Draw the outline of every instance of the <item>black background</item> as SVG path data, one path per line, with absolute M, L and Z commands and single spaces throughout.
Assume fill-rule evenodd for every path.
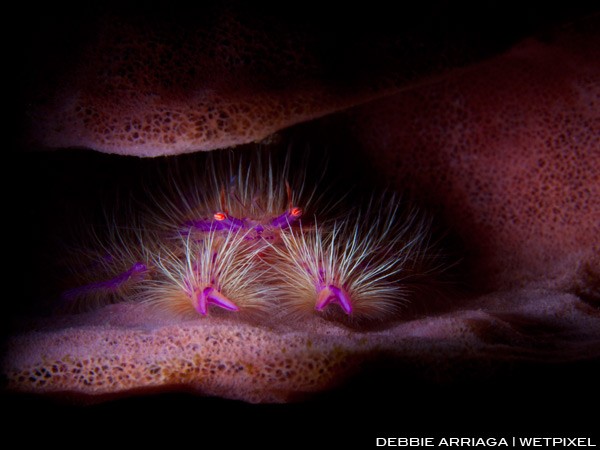
M 375 368 L 337 389 L 296 403 L 281 405 L 252 405 L 241 402 L 199 397 L 183 393 L 145 394 L 89 406 L 74 404 L 66 399 L 3 393 L 1 398 L 0 438 L 7 444 L 10 436 L 21 447 L 31 444 L 81 447 L 98 444 L 106 447 L 151 446 L 210 448 L 285 448 L 300 445 L 306 448 L 375 448 L 375 437 L 427 437 L 456 436 L 463 437 L 528 435 L 549 436 L 596 436 L 596 444 L 600 446 L 598 413 L 600 373 L 597 360 L 559 365 L 526 363 L 499 367 L 483 377 L 467 375 L 450 383 L 437 383 L 407 374 L 399 367 L 384 366 Z M 34 29 L 31 24 L 41 23 L 46 16 L 56 19 L 59 26 L 67 27 L 86 15 L 94 15 L 106 8 L 130 7 L 116 4 L 102 7 L 79 5 L 66 7 L 50 3 L 43 6 L 21 5 L 4 17 L 7 48 L 5 54 L 14 62 L 6 69 L 11 81 L 16 123 L 8 122 L 8 163 L 3 165 L 6 205 L 12 222 L 5 249 L 17 262 L 5 278 L 17 277 L 19 292 L 27 289 L 24 273 L 29 258 L 35 258 L 34 245 L 22 247 L 17 238 L 30 232 L 43 239 L 44 230 L 36 227 L 35 218 L 28 217 L 20 198 L 45 187 L 28 180 L 27 165 L 36 154 L 20 155 L 21 116 L 27 106 L 19 103 L 26 86 L 27 72 L 36 69 L 27 55 L 37 41 L 45 39 L 48 28 Z M 502 45 L 505 41 L 503 34 L 524 35 L 565 19 L 589 13 L 593 8 L 577 2 L 550 4 L 543 2 L 460 2 L 452 11 L 451 21 L 457 29 L 471 27 L 469 33 L 485 35 L 489 45 Z M 386 12 L 378 2 L 350 5 L 304 2 L 287 8 L 281 5 L 274 10 L 284 20 L 313 21 L 320 30 L 329 26 L 333 32 L 347 32 L 360 22 L 362 34 L 413 22 Z M 428 6 L 415 6 L 413 14 L 427 24 Z M 8 303 L 4 319 L 21 309 Z M 188 15 L 188 11 L 173 6 L 169 13 Z M 15 286 L 6 279 L 5 286 Z M 150 12 L 161 14 L 160 8 Z M 133 8 L 127 13 L 140 12 Z

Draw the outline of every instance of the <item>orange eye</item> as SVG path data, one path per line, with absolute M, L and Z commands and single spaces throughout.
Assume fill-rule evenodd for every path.
M 295 207 L 291 209 L 290 214 L 295 217 L 298 217 L 302 215 L 302 209 L 298 207 Z
M 218 212 L 213 215 L 214 219 L 218 221 L 222 221 L 226 219 L 227 217 L 228 216 L 224 213 L 222 212 Z

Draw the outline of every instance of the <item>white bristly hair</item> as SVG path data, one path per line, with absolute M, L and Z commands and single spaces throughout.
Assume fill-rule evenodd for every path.
M 234 155 L 229 152 L 203 155 L 203 164 L 194 163 L 180 169 L 176 166 L 163 178 L 167 181 L 146 212 L 145 220 L 160 229 L 178 232 L 187 221 L 204 219 L 211 220 L 214 213 L 224 210 L 233 217 L 263 220 L 273 218 L 283 213 L 290 205 L 299 206 L 305 211 L 317 205 L 320 214 L 333 208 L 337 202 L 327 202 L 322 192 L 318 194 L 319 180 L 309 187 L 305 184 L 306 162 L 300 162 L 300 167 L 292 167 L 291 157 L 288 151 L 280 162 L 268 152 L 259 151 L 251 154 L 245 153 Z
M 266 309 L 273 301 L 273 288 L 262 282 L 268 269 L 256 255 L 263 247 L 245 239 L 246 232 L 220 232 L 212 231 L 204 234 L 201 239 L 183 236 L 179 241 L 163 245 L 157 252 L 153 260 L 156 273 L 153 279 L 146 281 L 137 299 L 161 311 L 184 317 L 196 317 L 200 314 L 196 309 L 194 291 L 211 287 L 238 307 L 240 313 Z M 209 315 L 217 308 L 213 305 L 210 309 Z
M 423 256 L 427 241 L 428 225 L 414 212 L 405 216 L 402 223 L 399 219 L 397 202 L 392 198 L 386 205 L 373 201 L 365 213 L 357 213 L 355 220 L 348 222 L 337 222 L 330 227 L 317 225 L 286 230 L 280 235 L 280 243 L 271 245 L 272 253 L 265 258 L 273 269 L 270 275 L 272 283 L 278 287 L 277 292 L 284 314 L 292 315 L 314 313 L 320 290 L 327 286 L 334 286 L 342 290 L 348 297 L 351 305 L 351 312 L 345 311 L 350 321 L 377 320 L 392 317 L 409 298 L 410 290 L 402 281 L 411 277 Z M 339 318 L 345 312 L 337 305 L 329 305 L 318 313 Z M 373 215 L 373 210 L 377 211 L 377 215 Z
M 96 309 L 107 304 L 125 301 L 140 288 L 140 280 L 149 275 L 148 262 L 154 252 L 155 240 L 149 239 L 135 223 L 126 228 L 119 226 L 114 219 L 106 216 L 106 225 L 100 227 L 87 224 L 85 231 L 80 233 L 78 237 L 81 243 L 65 253 L 66 262 L 70 272 L 70 288 L 62 293 L 58 310 L 77 312 Z
M 327 205 L 316 183 L 308 188 L 303 167 L 293 167 L 289 153 L 277 164 L 268 153 L 258 152 L 252 155 L 211 155 L 204 157 L 204 166 L 197 166 L 191 178 L 171 176 L 165 191 L 154 198 L 144 214 L 127 230 L 110 223 L 104 240 L 95 235 L 85 251 L 88 264 L 74 262 L 75 273 L 81 275 L 76 287 L 63 292 L 63 300 L 68 304 L 99 306 L 113 301 L 138 301 L 164 313 L 189 318 L 220 313 L 222 309 L 236 312 L 235 316 L 258 313 L 267 318 L 290 318 L 304 314 L 313 314 L 348 322 L 378 321 L 393 318 L 413 296 L 415 289 L 427 284 L 443 263 L 430 239 L 430 221 L 409 207 L 402 206 L 397 197 L 385 193 L 368 201 L 365 209 L 344 210 L 332 217 L 331 212 L 341 200 L 337 195 Z M 314 220 L 303 213 L 308 204 L 319 210 Z

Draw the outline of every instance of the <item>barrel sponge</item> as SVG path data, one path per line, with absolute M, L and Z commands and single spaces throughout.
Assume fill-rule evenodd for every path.
M 33 143 L 45 147 L 86 147 L 105 152 L 151 156 L 221 148 L 262 139 L 290 124 L 320 116 L 372 97 L 369 86 L 349 90 L 331 89 L 320 79 L 328 76 L 310 51 L 305 48 L 306 37 L 277 23 L 263 24 L 245 20 L 228 11 L 212 14 L 212 21 L 206 18 L 185 24 L 175 21 L 112 16 L 98 18 L 93 28 L 97 33 L 84 39 L 65 65 L 49 70 L 56 73 L 53 84 L 44 79 L 38 86 L 40 100 L 31 110 Z
M 31 71 L 25 78 L 32 81 L 26 88 L 27 117 L 30 123 L 29 144 L 36 148 L 59 148 L 82 147 L 110 153 L 152 156 L 218 149 L 261 140 L 290 125 L 316 118 L 389 94 L 414 83 L 497 52 L 498 46 L 486 47 L 464 37 L 482 30 L 464 18 L 465 24 L 452 22 L 444 10 L 433 9 L 423 16 L 407 6 L 402 21 L 441 21 L 445 27 L 432 35 L 410 27 L 403 28 L 380 11 L 346 8 L 346 19 L 341 22 L 337 8 L 332 16 L 322 17 L 324 6 L 319 4 L 317 13 L 309 18 L 275 11 L 262 12 L 254 5 L 249 7 L 241 2 L 228 2 L 229 6 L 186 5 L 187 12 L 164 14 L 138 11 L 134 14 L 112 12 L 68 21 L 57 27 L 42 20 L 32 39 L 35 43 L 30 59 Z M 503 26 L 502 32 L 492 27 L 500 48 L 510 45 L 521 37 Z M 367 23 L 368 19 L 383 20 L 383 24 Z M 326 24 L 326 17 L 335 20 Z
M 151 324 L 153 319 L 147 311 L 131 305 L 111 305 L 83 319 L 84 325 L 55 328 L 36 325 L 35 330 L 16 336 L 10 340 L 2 366 L 10 390 L 21 392 L 68 394 L 82 401 L 95 402 L 116 396 L 157 391 L 162 392 L 182 390 L 250 402 L 289 402 L 341 385 L 385 357 L 391 361 L 386 370 L 397 371 L 393 379 L 414 375 L 440 381 L 481 375 L 480 370 L 492 370 L 504 361 L 517 361 L 524 357 L 532 361 L 563 362 L 600 357 L 598 315 L 574 295 L 529 289 L 503 292 L 484 296 L 461 310 L 399 323 L 384 329 L 360 332 L 314 318 L 297 322 L 285 328 L 256 326 L 233 321 L 217 320 Z
M 599 57 L 598 33 L 579 37 L 568 34 L 553 42 L 528 41 L 499 57 L 458 72 L 437 83 L 415 87 L 357 107 L 336 118 L 366 151 L 382 174 L 421 198 L 423 207 L 435 207 L 464 240 L 468 259 L 487 277 L 495 277 L 496 285 L 483 283 L 487 293 L 450 305 L 446 311 L 404 320 L 369 332 L 354 331 L 314 317 L 276 328 L 216 319 L 163 323 L 130 303 L 110 305 L 89 315 L 26 327 L 8 339 L 1 372 L 11 390 L 26 392 L 67 393 L 83 396 L 124 395 L 145 390 L 195 390 L 201 393 L 256 402 L 288 401 L 301 394 L 326 390 L 380 360 L 438 378 L 469 370 L 478 362 L 479 369 L 509 361 L 567 362 L 600 358 L 598 301 L 600 216 Z M 289 111 L 312 111 L 310 118 L 338 107 L 324 91 L 300 82 L 294 94 L 279 95 L 264 88 L 260 72 L 230 84 L 226 74 L 245 61 L 206 50 L 207 58 L 225 58 L 223 72 L 211 63 L 201 74 L 175 70 L 181 79 L 149 78 L 145 88 L 126 94 L 132 80 L 149 76 L 152 64 L 180 64 L 188 70 L 185 44 L 176 52 L 162 50 L 159 40 L 145 39 L 139 54 L 97 65 L 104 52 L 89 53 L 88 64 L 76 65 L 71 82 L 62 82 L 63 94 L 49 101 L 40 139 L 50 146 L 87 146 L 105 151 L 153 155 L 214 148 L 238 142 L 224 132 L 221 139 L 206 135 L 231 126 L 250 140 L 264 137 L 266 130 L 288 124 Z M 97 44 L 123 45 L 124 53 L 136 51 L 136 39 L 113 40 L 112 36 L 133 37 L 127 24 L 115 23 L 112 35 L 98 38 Z M 210 80 L 203 91 L 185 77 Z M 293 50 L 302 67 L 312 67 L 297 47 Z M 206 126 L 195 123 L 195 111 L 211 123 Z M 260 49 L 260 33 L 246 38 Z M 159 37 L 160 28 L 146 32 Z M 260 133 L 254 126 L 264 120 Z
M 397 186 L 413 191 L 423 201 L 442 211 L 448 222 L 458 229 L 473 253 L 488 272 L 506 273 L 515 281 L 559 277 L 562 270 L 576 273 L 586 261 L 597 263 L 600 256 L 600 88 L 600 56 L 596 40 L 575 36 L 565 36 L 551 44 L 530 39 L 501 56 L 432 85 L 406 91 L 354 109 L 347 115 L 358 140 L 372 153 L 376 168 L 394 180 Z

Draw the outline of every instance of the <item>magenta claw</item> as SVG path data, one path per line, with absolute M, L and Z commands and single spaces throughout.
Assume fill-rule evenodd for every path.
M 207 287 L 202 290 L 197 292 L 196 297 L 197 304 L 196 305 L 196 309 L 198 313 L 204 316 L 208 314 L 208 305 L 211 304 L 230 311 L 238 311 L 239 307 L 213 287 Z
M 331 303 L 337 303 L 348 316 L 352 313 L 352 306 L 349 297 L 346 292 L 334 285 L 327 285 L 329 286 L 324 286 L 320 289 L 315 307 L 315 310 L 321 311 Z

